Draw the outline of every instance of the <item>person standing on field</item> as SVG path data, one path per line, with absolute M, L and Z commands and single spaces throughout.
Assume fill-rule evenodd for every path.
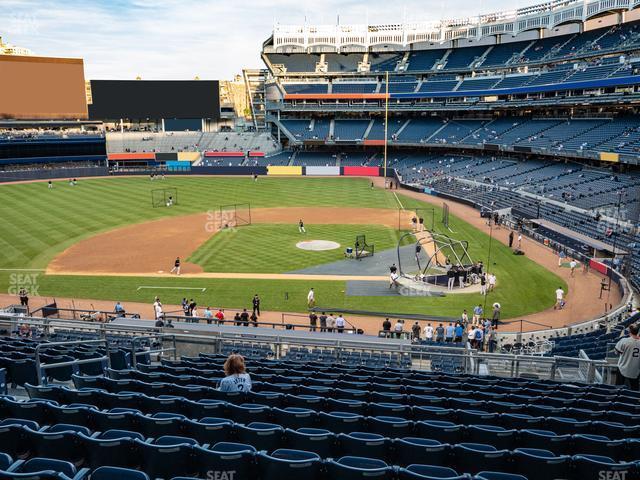
M 299 233 L 306 233 L 306 231 L 303 220 L 301 218 L 299 221 Z
M 315 293 L 313 288 L 312 287 L 308 293 L 307 300 L 308 306 L 309 308 L 313 308 L 314 307 L 316 303 L 315 298 Z
M 562 309 L 564 305 L 564 291 L 562 287 L 558 287 L 555 292 L 556 296 L 556 303 L 554 306 L 554 310 L 558 309 Z
M 574 276 L 577 265 L 577 263 L 575 259 L 571 259 L 570 264 L 570 274 L 572 278 Z
M 170 273 L 175 273 L 179 276 L 180 274 L 181 262 L 179 257 L 178 256 L 174 262 L 174 266 L 171 270 Z
M 256 293 L 253 298 L 252 300 L 253 310 L 253 314 L 257 314 L 257 316 L 260 316 L 260 299 L 258 294 Z

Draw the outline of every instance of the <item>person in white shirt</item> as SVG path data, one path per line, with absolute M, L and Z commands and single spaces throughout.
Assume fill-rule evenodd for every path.
M 336 327 L 336 320 L 334 316 L 330 313 L 327 317 L 326 323 L 327 325 L 327 331 L 329 332 L 333 332 L 335 327 Z
M 518 244 L 518 249 L 521 249 L 522 241 L 522 235 L 520 232 L 518 235 L 518 240 L 517 238 Z
M 554 310 L 556 309 L 560 309 L 563 307 L 564 303 L 564 291 L 561 287 L 557 287 L 559 288 L 555 291 L 556 297 L 556 303 L 554 306 Z
M 475 343 L 476 333 L 476 328 L 477 327 L 473 326 L 469 329 L 468 334 L 468 343 L 470 347 L 474 347 Z
M 403 332 L 404 324 L 402 320 L 398 319 L 394 327 L 394 332 L 396 333 L 396 337 L 399 338 L 401 337 L 401 333 Z
M 577 266 L 577 263 L 575 259 L 572 259 L 570 263 L 570 275 L 573 277 L 575 273 L 575 270 Z
M 155 315 L 155 319 L 157 320 L 163 317 L 163 310 L 162 305 L 159 298 L 157 296 L 156 298 L 153 305 Z
M 314 306 L 315 306 L 315 295 L 314 290 L 312 287 L 308 293 L 307 299 L 308 305 L 310 308 Z
M 335 319 L 335 326 L 338 333 L 343 333 L 345 327 L 345 323 L 346 323 L 344 318 L 340 313 Z
M 492 273 L 491 272 L 488 276 L 488 289 L 489 291 L 493 291 L 495 287 L 496 283 L 496 276 Z
M 431 324 L 427 324 L 424 328 L 425 337 L 427 341 L 431 341 L 433 340 L 433 336 L 434 330 Z
M 390 275 L 390 284 L 389 288 L 392 288 L 398 286 L 398 281 L 397 283 L 398 275 L 396 272 L 391 272 Z

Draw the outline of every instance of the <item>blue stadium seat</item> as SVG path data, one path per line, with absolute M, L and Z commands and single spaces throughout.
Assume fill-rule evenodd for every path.
M 625 478 L 638 479 L 638 463 L 617 462 L 610 457 L 594 455 L 577 455 L 572 458 L 572 463 L 575 470 L 576 479 L 585 480 L 600 480 L 604 478 Z
M 123 430 L 115 429 L 111 429 L 97 434 L 92 437 L 101 440 L 109 440 L 125 438 L 129 439 L 133 439 L 137 438 L 144 441 L 145 437 L 141 433 L 132 431 Z
M 443 443 L 454 444 L 458 443 L 462 440 L 462 436 L 464 431 L 464 427 L 448 421 L 430 420 L 428 421 L 421 421 L 416 423 L 416 429 L 419 436 L 425 438 L 437 440 Z
M 32 430 L 39 430 L 40 428 L 37 422 L 30 420 L 21 419 L 17 418 L 6 418 L 0 422 L 0 427 L 12 426 L 24 426 L 29 428 Z
M 499 449 L 511 449 L 515 439 L 516 434 L 516 430 L 508 430 L 502 427 L 491 425 L 469 425 L 466 431 L 469 442 L 474 443 L 484 443 L 489 444 Z
M 626 440 L 610 440 L 607 436 L 587 434 L 580 434 L 572 436 L 574 451 L 578 454 L 593 455 L 613 458 L 620 460 L 624 459 L 627 442 Z
M 320 471 L 322 464 L 320 457 L 314 453 L 299 450 L 281 449 L 277 449 L 270 455 L 263 453 L 258 454 L 257 458 L 260 475 L 261 480 L 298 480 L 301 478 L 312 480 L 318 479 L 320 475 Z
M 270 452 L 282 447 L 283 442 L 284 430 L 280 425 L 258 422 L 253 422 L 246 425 L 236 425 L 236 433 L 238 438 L 241 443 L 245 443 L 253 446 L 259 450 L 265 450 Z
M 247 424 L 253 422 L 268 422 L 270 419 L 270 407 L 264 405 L 246 404 L 235 404 L 229 403 L 227 406 L 228 417 L 236 423 L 241 424 Z
M 31 473 L 16 473 L 10 472 L 0 471 L 0 480 L 75 480 L 77 479 L 72 479 L 62 473 L 51 471 L 46 471 Z
M 465 475 L 459 475 L 456 471 L 451 468 L 432 465 L 416 464 L 412 464 L 407 467 L 399 469 L 398 474 L 398 478 L 402 480 L 461 480 L 468 479 L 469 477 Z
M 211 445 L 219 442 L 223 442 L 229 440 L 232 434 L 233 428 L 233 422 L 224 418 L 204 417 L 198 421 L 184 420 L 183 425 L 184 431 L 186 436 L 196 439 L 201 444 L 207 444 Z
M 346 412 L 355 414 L 360 415 L 365 415 L 367 408 L 367 403 L 361 400 L 349 399 L 335 399 L 330 397 L 326 399 L 326 408 L 331 411 L 342 412 Z
M 394 464 L 401 466 L 410 465 L 418 459 L 427 462 L 431 465 L 446 465 L 449 459 L 450 447 L 448 444 L 443 444 L 436 440 L 413 437 L 407 437 L 393 440 Z
M 147 437 L 151 437 L 156 438 L 165 435 L 171 435 L 180 429 L 184 421 L 184 418 L 178 415 L 168 415 L 156 414 L 150 416 L 135 414 L 135 421 L 139 427 L 139 431 Z
M 86 427 L 79 425 L 60 423 L 61 424 L 56 424 L 49 427 L 45 427 L 47 433 L 71 432 L 78 433 L 82 433 L 88 436 L 91 436 L 91 431 Z
M 505 413 L 500 416 L 500 419 L 503 426 L 508 429 L 514 429 L 518 430 L 544 428 L 544 417 L 534 416 L 526 414 L 514 413 Z
M 23 462 L 18 462 L 12 466 L 9 471 L 17 473 L 33 473 L 45 471 L 51 471 L 61 473 L 70 478 L 83 478 L 88 473 L 88 469 L 78 471 L 75 465 L 67 461 L 48 458 L 35 457 Z
M 372 417 L 391 417 L 412 418 L 412 413 L 410 406 L 397 403 L 385 402 L 378 403 L 369 403 L 369 412 Z
M 379 434 L 360 432 L 351 432 L 350 434 L 338 434 L 339 451 L 344 454 L 350 456 L 361 457 L 366 455 L 370 457 L 386 460 L 389 455 L 389 448 L 391 443 L 389 439 Z
M 313 428 L 317 423 L 317 413 L 313 410 L 305 408 L 295 407 L 287 407 L 282 409 L 278 408 L 272 408 L 271 412 L 273 416 L 274 422 L 286 428 L 294 429 L 303 428 Z
M 560 435 L 565 434 L 570 434 L 589 433 L 591 422 L 589 421 L 578 421 L 571 418 L 563 417 L 547 417 L 545 423 L 550 430 Z
M 373 478 L 386 480 L 392 478 L 393 469 L 382 460 L 360 457 L 345 456 L 335 460 L 329 459 L 326 463 L 328 474 L 328 478 L 332 478 L 344 480 L 369 479 Z
M 116 479 L 121 480 L 150 480 L 149 476 L 143 472 L 135 470 L 108 466 L 104 466 L 98 468 L 91 473 L 91 480 L 112 480 Z
M 105 465 L 127 468 L 136 466 L 138 459 L 136 452 L 134 440 L 137 437 L 120 437 L 118 433 L 116 438 L 95 438 L 86 436 L 82 434 L 78 434 L 84 456 L 83 464 L 95 468 Z M 138 442 L 145 439 L 137 438 Z M 116 432 L 123 432 L 125 431 L 120 430 Z
M 235 477 L 239 479 L 252 478 L 255 473 L 254 460 L 256 453 L 256 449 L 250 445 L 224 442 L 220 442 L 208 448 L 196 447 L 193 448 L 195 468 L 199 478 L 206 478 L 213 471 L 235 471 Z
M 217 400 L 200 399 L 202 400 L 194 401 L 188 400 L 183 402 L 184 410 L 184 414 L 191 419 L 200 419 L 206 417 L 224 417 L 226 410 L 226 402 Z
M 525 448 L 540 449 L 547 449 L 559 454 L 566 453 L 569 451 L 571 440 L 571 435 L 557 435 L 553 432 L 548 430 L 525 429 L 519 431 L 520 445 Z
M 413 433 L 414 426 L 413 422 L 402 418 L 386 416 L 381 416 L 377 417 L 368 417 L 369 431 L 380 434 L 390 438 L 395 438 L 407 436 Z
M 473 443 L 462 443 L 453 445 L 453 449 L 458 469 L 466 473 L 474 474 L 480 471 L 486 470 L 493 471 L 505 471 L 510 454 L 508 450 L 498 450 L 494 447 L 490 445 Z
M 135 415 L 130 413 L 125 412 L 119 413 L 111 411 L 105 412 L 99 411 L 91 412 L 91 424 L 93 430 L 102 431 L 113 429 L 126 430 L 134 430 L 137 424 Z
M 474 476 L 474 480 L 528 480 L 527 477 L 517 474 L 501 472 L 482 471 Z
M 25 428 L 24 432 L 28 443 L 29 443 L 31 456 L 60 459 L 68 461 L 74 464 L 80 464 L 84 458 L 84 453 L 80 435 L 73 432 L 66 432 L 50 433 L 35 431 Z
M 322 427 L 335 433 L 348 433 L 354 431 L 362 431 L 364 427 L 364 416 L 346 412 L 339 412 L 335 411 L 333 412 L 319 412 L 319 422 Z
M 514 463 L 518 474 L 525 475 L 530 480 L 546 480 L 552 478 L 566 478 L 569 466 L 570 457 L 566 456 L 557 456 L 552 452 L 544 449 L 518 448 L 513 452 Z
M 195 469 L 191 459 L 193 447 L 185 444 L 171 445 L 158 445 L 142 441 L 137 439 L 133 441 L 140 459 L 141 470 L 145 472 L 152 478 L 170 478 L 175 476 L 194 473 Z
M 189 437 L 177 436 L 166 435 L 153 440 L 152 444 L 157 445 L 165 446 L 172 445 L 198 445 L 198 442 L 194 439 Z
M 328 430 L 311 428 L 301 428 L 296 430 L 288 429 L 285 432 L 285 442 L 288 447 L 295 448 L 316 453 L 322 458 L 333 457 L 336 450 L 336 435 Z
M 285 399 L 288 406 L 301 408 L 305 408 L 312 409 L 316 411 L 322 410 L 325 404 L 326 399 L 324 397 L 316 395 L 308 395 L 303 394 L 299 395 L 286 395 Z

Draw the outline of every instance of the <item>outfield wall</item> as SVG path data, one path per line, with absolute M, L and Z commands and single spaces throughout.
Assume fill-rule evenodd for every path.
M 255 175 L 280 177 L 285 176 L 309 176 L 313 177 L 326 176 L 364 176 L 375 177 L 384 175 L 384 168 L 368 167 L 364 170 L 353 170 L 349 167 L 325 166 L 310 167 L 290 166 L 281 167 L 251 166 L 194 166 L 188 161 L 174 160 L 158 161 L 153 153 L 141 153 L 125 154 L 118 154 L 109 154 L 109 160 L 119 162 L 120 166 L 116 169 L 110 169 L 106 167 L 82 167 L 67 169 L 41 169 L 33 170 L 0 172 L 0 183 L 5 182 L 42 180 L 75 177 L 106 176 L 124 176 L 147 175 L 154 173 L 163 173 L 167 175 L 249 176 Z M 394 170 L 388 169 L 388 177 L 394 177 Z M 125 167 L 128 161 L 136 165 L 129 168 Z M 146 162 L 147 166 L 139 166 L 140 162 Z M 161 170 L 157 167 L 166 167 Z
M 292 166 L 274 165 L 252 166 L 212 166 L 208 167 L 194 166 L 190 168 L 180 168 L 182 174 L 186 170 L 194 174 L 207 175 L 251 175 L 255 174 L 273 176 L 363 176 L 372 177 L 385 176 L 383 167 L 361 166 Z M 163 153 L 143 152 L 124 152 L 122 153 L 110 153 L 107 158 L 112 162 L 118 162 L 121 167 L 128 162 L 135 163 L 140 174 L 147 174 L 158 167 L 167 166 L 169 171 L 167 173 L 176 173 L 176 160 L 186 164 L 193 163 L 201 158 L 200 153 L 196 152 Z M 218 157 L 231 157 L 236 158 L 245 156 L 244 152 L 207 152 L 201 155 L 205 158 Z M 265 156 L 262 152 L 249 152 L 249 157 L 253 158 Z M 397 179 L 393 169 L 387 169 L 387 176 Z M 140 166 L 140 163 L 146 163 L 148 170 Z
M 16 171 L 4 171 L 0 172 L 0 183 L 24 181 L 77 178 L 88 177 L 106 176 L 110 175 L 109 171 L 107 167 L 79 167 L 77 168 L 51 169 Z

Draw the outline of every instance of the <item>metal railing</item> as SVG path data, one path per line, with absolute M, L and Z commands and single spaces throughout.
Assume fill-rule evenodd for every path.
M 30 312 L 30 316 L 35 316 L 39 313 L 43 313 L 47 310 L 57 312 L 55 313 L 60 319 L 60 312 L 69 313 L 73 320 L 78 319 L 83 321 L 102 322 L 108 322 L 116 318 L 140 318 L 139 313 L 117 313 L 114 311 L 109 311 L 92 309 L 70 308 L 65 308 L 54 306 L 45 305 Z
M 38 385 L 41 385 L 45 377 L 42 373 L 49 369 L 95 363 L 101 363 L 106 361 L 108 369 L 111 365 L 110 357 L 109 342 L 105 339 L 100 339 L 96 340 L 82 340 L 76 341 L 54 342 L 39 343 L 35 349 L 35 365 Z M 96 344 L 103 344 L 106 350 L 106 354 L 102 356 L 92 358 L 54 363 L 48 363 L 42 364 L 40 356 L 42 348 L 49 348 L 57 346 L 84 345 L 94 345 Z
M 407 339 L 387 339 L 363 335 L 338 335 L 330 337 L 312 332 L 305 336 L 284 330 L 257 329 L 244 327 L 237 328 L 219 327 L 204 334 L 181 329 L 180 333 L 160 334 L 156 328 L 145 326 L 102 324 L 94 327 L 95 332 L 104 336 L 102 340 L 93 341 L 107 343 L 106 335 L 120 335 L 130 337 L 137 345 L 144 339 L 170 340 L 172 345 L 146 350 L 141 352 L 160 355 L 171 352 L 174 359 L 189 352 L 196 355 L 208 349 L 213 353 L 221 353 L 223 345 L 250 345 L 268 347 L 273 353 L 272 359 L 285 359 L 293 347 L 330 351 L 337 360 L 355 352 L 367 353 L 396 354 L 411 360 L 411 369 L 431 370 L 433 359 L 445 360 L 461 366 L 459 373 L 508 377 L 521 377 L 594 383 L 611 383 L 616 365 L 603 360 L 566 357 L 544 357 L 536 355 L 488 353 L 462 348 L 413 344 Z M 20 317 L 18 322 L 33 325 L 41 325 L 48 322 L 49 329 L 74 329 L 84 322 L 55 320 Z M 92 341 L 81 340 L 74 343 L 86 344 Z M 0 323 L 8 321 L 4 316 L 0 316 Z M 51 364 L 45 368 L 63 365 Z M 47 347 L 56 344 L 47 342 Z M 67 345 L 72 342 L 60 342 Z
M 131 364 L 133 369 L 137 368 L 137 355 L 157 354 L 162 356 L 167 352 L 172 352 L 174 361 L 177 357 L 176 335 L 166 334 L 155 334 L 157 335 L 143 336 L 136 336 L 131 341 Z M 136 349 L 138 343 L 142 340 L 156 339 L 161 341 L 162 345 L 164 339 L 172 339 L 173 347 L 166 348 L 163 346 L 154 349 L 152 346 L 149 350 L 140 351 Z
M 299 324 L 287 322 L 287 318 L 292 317 L 309 320 L 309 316 L 298 314 L 281 312 L 281 322 L 251 321 L 253 320 L 237 320 L 234 318 L 226 318 L 220 321 L 215 317 L 189 316 L 183 315 L 164 315 L 163 319 L 178 322 L 200 324 L 204 324 L 216 326 L 232 326 L 257 327 L 288 330 L 317 331 L 326 331 L 320 328 L 319 319 L 316 327 L 312 327 L 310 323 L 304 324 Z M 343 330 L 344 333 L 357 334 L 357 328 L 347 320 L 345 320 L 346 327 Z M 230 309 L 224 311 L 241 312 L 241 310 L 234 310 Z M 333 327 L 332 330 L 337 332 L 337 328 Z

